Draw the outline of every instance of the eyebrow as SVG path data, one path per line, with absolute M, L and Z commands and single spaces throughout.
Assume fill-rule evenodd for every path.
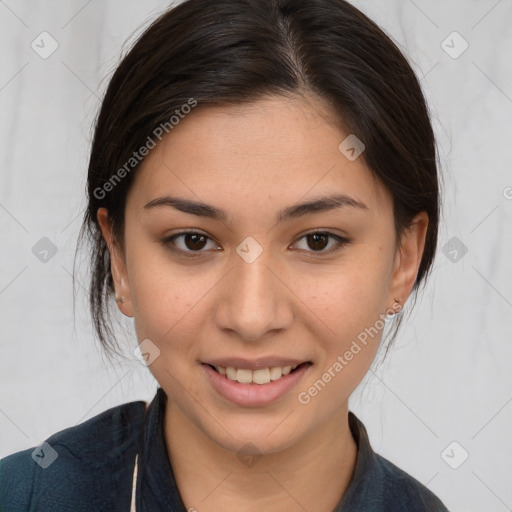
M 349 207 L 364 210 L 370 210 L 365 204 L 358 200 L 345 194 L 339 194 L 319 197 L 309 201 L 293 205 L 282 210 L 276 215 L 276 222 L 282 222 L 310 214 L 329 211 L 340 208 Z M 151 201 L 144 206 L 144 210 L 149 210 L 159 207 L 168 207 L 173 208 L 185 213 L 221 221 L 227 221 L 228 219 L 226 212 L 214 206 L 201 202 L 166 195 L 155 199 Z

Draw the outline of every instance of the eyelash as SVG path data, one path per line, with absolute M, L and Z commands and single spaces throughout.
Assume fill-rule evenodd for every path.
M 188 258 L 194 258 L 201 257 L 201 253 L 206 252 L 202 250 L 196 251 L 178 249 L 175 247 L 174 240 L 185 235 L 200 235 L 205 237 L 207 241 L 212 239 L 204 233 L 196 231 L 186 231 L 164 238 L 161 243 L 167 248 L 173 252 L 179 253 L 182 256 Z M 351 243 L 351 240 L 328 231 L 324 231 L 317 229 L 302 235 L 295 243 L 310 235 L 319 234 L 326 235 L 330 238 L 336 240 L 337 245 L 329 250 L 314 251 L 312 250 L 306 252 L 323 255 L 331 254 L 334 252 Z

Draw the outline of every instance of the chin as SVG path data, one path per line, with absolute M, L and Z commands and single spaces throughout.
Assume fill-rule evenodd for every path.
M 303 418 L 299 420 L 293 411 L 283 409 L 276 414 L 267 415 L 262 411 L 260 415 L 253 413 L 248 415 L 245 411 L 223 417 L 227 418 L 220 425 L 209 417 L 203 418 L 199 426 L 203 433 L 221 447 L 238 455 L 246 454 L 252 456 L 258 456 L 281 452 L 291 447 L 308 434 L 308 421 Z

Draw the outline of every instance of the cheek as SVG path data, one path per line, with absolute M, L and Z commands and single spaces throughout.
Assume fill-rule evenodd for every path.
M 131 292 L 134 296 L 134 320 L 138 336 L 142 336 L 155 339 L 166 348 L 180 345 L 177 339 L 185 340 L 189 335 L 193 335 L 193 326 L 198 324 L 196 316 L 200 310 L 200 303 L 201 295 L 194 289 L 193 282 L 153 273 L 149 271 L 139 275 L 139 279 L 131 285 Z
M 385 323 L 380 314 L 385 310 L 387 276 L 385 264 L 378 265 L 373 259 L 371 264 L 360 257 L 351 264 L 347 263 L 328 279 L 317 281 L 316 292 L 309 295 L 309 304 L 318 317 L 315 324 L 318 329 L 314 331 L 316 335 L 317 349 L 316 353 L 318 366 L 315 372 L 299 391 L 297 398 L 301 406 L 305 406 L 305 412 L 320 421 L 327 421 L 341 405 L 345 403 L 364 377 L 376 355 Z M 307 285 L 302 291 L 307 295 Z
M 134 326 L 139 342 L 148 338 L 159 348 L 159 355 L 148 368 L 158 383 L 174 396 L 183 389 L 181 383 L 185 382 L 197 359 L 197 345 L 192 341 L 199 339 L 200 317 L 206 314 L 201 309 L 201 294 L 198 290 L 204 291 L 183 274 L 151 257 L 145 257 L 143 265 L 136 266 L 137 260 L 133 260 L 133 269 L 137 268 L 130 282 L 130 291 L 133 297 L 134 317 Z M 189 393 L 196 394 L 194 381 L 189 381 L 187 387 Z
M 379 316 L 385 309 L 389 284 L 388 280 L 387 263 L 383 261 L 382 253 L 371 254 L 367 249 L 364 255 L 355 252 L 340 264 L 332 269 L 328 273 L 322 272 L 314 274 L 303 273 L 296 282 L 299 296 L 307 307 L 317 315 L 319 324 L 323 323 L 325 328 L 320 332 L 324 332 L 330 337 L 335 336 L 339 342 L 351 336 L 356 336 L 362 329 L 375 323 Z
M 159 247 L 156 242 L 144 244 L 136 244 L 127 252 L 128 274 L 131 298 L 134 310 L 134 321 L 139 339 L 148 338 L 158 340 L 160 344 L 170 343 L 179 328 L 180 336 L 189 319 L 190 314 L 205 292 L 192 277 L 189 270 L 172 265 L 164 250 Z
M 345 402 L 363 378 L 375 357 L 381 338 L 385 322 L 381 315 L 386 310 L 387 291 L 389 275 L 388 264 L 378 246 L 373 250 L 365 247 L 364 254 L 355 254 L 344 261 L 335 272 L 317 281 L 315 293 L 307 292 L 315 286 L 312 279 L 301 290 L 308 298 L 304 300 L 317 315 L 315 334 L 317 345 L 318 368 L 303 390 L 303 399 L 311 401 L 308 411 L 326 418 L 341 404 Z

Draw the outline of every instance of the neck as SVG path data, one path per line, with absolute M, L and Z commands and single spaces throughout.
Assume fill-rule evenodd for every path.
M 332 512 L 341 499 L 350 480 L 355 464 L 357 453 L 357 446 L 349 429 L 347 405 L 318 430 L 283 451 L 246 457 L 247 464 L 241 463 L 241 455 L 225 449 L 216 443 L 185 416 L 169 399 L 166 406 L 164 428 L 169 457 L 181 497 L 187 509 L 205 512 L 224 510 L 241 510 L 248 512 L 265 510 L 269 512 L 314 510 L 318 512 Z

